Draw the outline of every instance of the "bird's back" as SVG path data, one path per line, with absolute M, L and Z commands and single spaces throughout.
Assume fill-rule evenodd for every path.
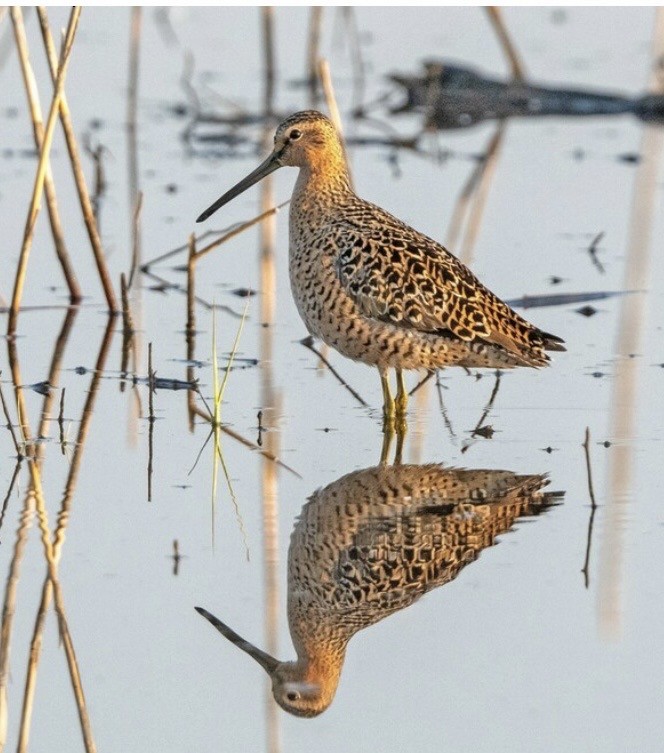
M 480 341 L 500 348 L 513 356 L 518 365 L 545 365 L 549 360 L 545 350 L 565 350 L 560 339 L 537 328 L 518 314 L 479 281 L 467 267 L 439 243 L 417 231 L 381 208 L 355 197 L 340 214 L 330 231 L 344 240 L 338 257 L 338 272 L 342 285 L 368 316 L 420 332 L 469 343 Z

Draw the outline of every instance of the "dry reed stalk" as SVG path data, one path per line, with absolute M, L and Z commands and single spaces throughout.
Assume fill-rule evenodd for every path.
M 350 183 L 352 188 L 353 183 L 343 131 L 343 127 L 335 95 L 330 71 L 328 61 L 321 58 L 318 62 L 318 74 L 322 85 L 325 98 L 332 122 L 340 136 L 348 165 Z
M 466 232 L 460 256 L 461 261 L 468 266 L 472 266 L 474 249 L 481 225 L 490 187 L 498 164 L 498 160 L 506 128 L 506 122 L 501 122 L 492 140 L 475 189 L 472 203 L 469 210 Z
M 120 370 L 122 380 L 120 384 L 120 391 L 125 392 L 125 379 L 128 373 L 129 365 L 129 360 L 132 348 L 134 331 L 135 331 L 129 298 L 126 278 L 124 272 L 121 275 L 121 294 L 123 329 L 123 335 L 121 351 L 121 363 Z
M 96 753 L 96 747 L 93 737 L 79 669 L 72 638 L 67 624 L 65 607 L 57 570 L 60 557 L 62 538 L 57 546 L 52 543 L 43 493 L 39 468 L 36 463 L 30 463 L 31 488 L 28 494 L 34 497 L 35 505 L 48 572 L 42 592 L 42 599 L 33 637 L 28 668 L 28 675 L 24 695 L 24 700 L 17 753 L 27 753 L 30 724 L 34 699 L 37 665 L 42 641 L 39 627 L 43 628 L 45 614 L 52 595 L 58 620 L 60 636 L 65 652 L 84 742 L 86 753 Z
M 136 196 L 132 227 L 132 256 L 131 267 L 127 287 L 128 291 L 132 288 L 134 277 L 138 267 L 141 255 L 141 215 L 143 200 L 143 193 L 139 190 Z
M 20 574 L 20 568 L 28 541 L 28 532 L 34 518 L 34 495 L 26 494 L 15 543 L 8 571 L 2 608 L 2 621 L 0 629 L 0 750 L 3 750 L 6 742 L 8 709 L 7 690 L 10 667 L 10 646 Z
M 11 16 L 17 48 L 33 126 L 33 133 L 36 147 L 39 152 L 42 148 L 44 131 L 43 120 L 40 104 L 39 95 L 33 70 L 29 60 L 29 53 L 22 12 L 19 6 L 12 6 L 11 11 Z M 50 163 L 47 159 L 44 181 L 44 190 L 51 229 L 56 251 L 69 291 L 71 303 L 78 303 L 82 297 L 81 289 L 72 266 L 66 246 L 57 204 L 57 198 Z
M 455 204 L 449 226 L 446 243 L 450 248 L 455 249 L 462 243 L 460 236 L 465 222 L 466 230 L 463 242 L 463 254 L 461 258 L 467 266 L 471 265 L 473 248 L 478 234 L 489 187 L 496 168 L 500 149 L 504 136 L 506 126 L 502 122 L 497 128 L 490 140 L 486 150 L 484 159 L 474 168 L 463 188 Z
M 6 426 L 10 432 L 15 449 L 19 460 L 23 458 L 23 454 L 20 447 L 8 410 L 4 395 L 4 392 L 2 388 L 2 384 L 0 382 L 0 401 L 6 421 L 7 421 Z
M 512 79 L 515 81 L 521 82 L 525 80 L 525 70 L 515 47 L 512 42 L 506 26 L 502 17 L 502 8 L 497 6 L 486 6 L 485 8 L 492 26 L 497 36 L 505 54 L 510 64 Z
M 615 346 L 615 377 L 612 383 L 610 434 L 614 444 L 608 470 L 605 514 L 600 551 L 600 567 L 596 606 L 601 634 L 616 640 L 621 633 L 622 611 L 622 585 L 625 562 L 625 534 L 635 493 L 632 487 L 634 476 L 634 439 L 639 433 L 637 422 L 638 412 L 639 372 L 644 360 L 631 356 L 642 352 L 646 324 L 648 299 L 644 294 L 622 297 L 619 322 Z M 660 205 L 658 193 L 664 147 L 664 134 L 657 126 L 647 125 L 643 129 L 639 151 L 642 156 L 634 182 L 623 290 L 646 290 L 650 286 L 652 257 L 651 246 L 654 216 Z M 658 8 L 655 20 L 651 54 L 652 69 L 648 89 L 653 94 L 664 94 L 664 80 L 659 63 L 664 57 L 664 9 Z
M 138 6 L 133 6 L 131 11 L 127 98 L 127 107 L 126 124 L 128 140 L 129 203 L 130 207 L 134 208 L 138 192 L 138 162 L 137 129 L 138 85 L 139 63 L 139 56 L 142 22 L 142 9 Z
M 273 326 L 275 315 L 276 293 L 276 222 L 274 216 L 260 224 L 260 308 L 260 344 L 259 357 L 262 364 L 260 402 L 268 431 L 265 437 L 265 450 L 277 458 L 280 451 L 278 424 L 280 397 L 275 390 L 273 370 Z M 264 623 L 266 651 L 277 653 L 279 605 L 278 492 L 277 465 L 263 456 L 261 464 L 263 569 L 265 618 Z M 277 706 L 272 697 L 271 690 L 267 686 L 265 702 L 267 746 L 269 753 L 279 753 L 281 748 L 280 737 L 280 720 Z M 274 183 L 271 176 L 261 183 L 261 210 L 264 214 L 274 202 Z M 263 135 L 263 147 L 269 148 L 272 135 L 270 126 L 266 126 Z
M 123 335 L 129 339 L 135 330 L 128 296 L 129 286 L 126 280 L 126 276 L 123 272 L 121 275 L 121 295 L 122 307 L 123 329 Z
M 266 115 L 271 116 L 273 112 L 273 108 L 275 84 L 275 62 L 274 39 L 274 8 L 270 6 L 263 6 L 261 9 L 261 15 L 264 45 L 265 67 L 265 76 L 264 107 Z
M 197 255 L 196 250 L 196 239 L 193 233 L 189 236 L 187 271 L 187 311 L 185 331 L 187 350 L 187 381 L 194 382 L 194 373 L 193 362 L 195 358 L 195 344 L 196 336 L 195 313 L 195 268 Z M 194 433 L 195 425 L 195 413 L 196 409 L 195 396 L 191 390 L 187 390 L 187 403 L 190 433 Z
M 195 260 L 199 259 L 227 241 L 240 234 L 254 225 L 276 214 L 284 207 L 290 203 L 290 199 L 278 205 L 264 211 L 254 218 L 241 224 L 218 239 L 210 243 L 195 254 Z
M 319 81 L 317 67 L 320 56 L 319 52 L 324 6 L 311 6 L 310 13 L 309 30 L 307 48 L 307 81 L 309 88 L 311 106 L 315 105 L 318 99 L 318 87 Z
M 96 750 L 92 734 L 79 671 L 73 644 L 67 624 L 62 594 L 57 573 L 57 568 L 64 539 L 64 534 L 70 511 L 69 502 L 78 469 L 94 399 L 108 349 L 107 345 L 102 345 L 102 352 L 106 355 L 99 357 L 80 424 L 79 434 L 58 519 L 58 525 L 51 539 L 41 484 L 39 453 L 34 454 L 35 462 L 30 462 L 31 486 L 26 497 L 26 508 L 37 512 L 47 566 L 47 572 L 42 591 L 42 598 L 33 635 L 27 674 L 19 736 L 18 751 L 27 751 L 28 740 L 42 639 L 44 620 L 50 601 L 54 598 L 62 643 L 64 647 L 83 735 L 85 750 L 92 753 Z M 76 309 L 70 309 L 54 352 L 51 372 L 57 371 L 69 328 Z M 26 442 L 30 441 L 31 434 L 26 412 L 22 390 L 17 390 L 18 412 L 22 415 L 21 428 Z M 15 385 L 21 384 L 20 372 L 13 342 L 10 342 L 10 364 Z M 108 344 L 112 335 L 112 328 L 108 326 L 103 343 Z M 45 402 L 45 412 L 49 408 Z
M 78 307 L 73 306 L 68 309 L 54 347 L 51 362 L 48 373 L 47 381 L 52 387 L 45 396 L 42 405 L 40 422 L 37 431 L 37 435 L 40 439 L 49 437 L 52 422 L 52 410 L 59 384 L 62 360 L 72 326 L 78 312 Z M 35 462 L 42 463 L 45 450 L 47 446 L 45 442 L 38 442 L 35 453 Z M 64 399 L 64 389 L 62 395 Z
M 222 425 L 218 428 L 225 434 L 229 436 L 248 448 L 255 451 L 263 457 L 268 459 L 299 478 L 303 478 L 296 470 L 289 466 L 272 453 L 262 448 L 257 444 L 247 439 L 237 432 L 226 425 Z M 210 424 L 210 412 L 202 410 L 201 408 L 194 404 L 192 411 L 193 415 L 202 418 L 206 423 Z
M 111 314 L 119 311 L 107 266 L 95 216 L 89 195 L 85 178 L 81 163 L 76 139 L 66 96 L 63 90 L 59 100 L 59 112 L 77 191 L 85 224 L 108 307 Z M 56 52 L 49 26 L 45 7 L 38 7 L 37 11 L 51 74 L 53 81 L 57 80 L 58 65 Z
M 148 417 L 149 425 L 149 436 L 148 467 L 147 471 L 148 475 L 148 502 L 152 501 L 152 485 L 153 463 L 153 439 L 155 418 L 154 409 L 155 375 L 152 363 L 152 341 L 148 345 L 148 378 L 149 400 L 149 413 Z
M 591 461 L 590 456 L 590 429 L 586 426 L 584 443 L 583 443 L 586 465 L 588 489 L 591 506 L 591 511 L 588 526 L 586 549 L 584 564 L 581 572 L 583 572 L 585 588 L 588 589 L 589 585 L 589 567 L 594 519 L 597 508 L 593 487 Z
M 333 367 L 325 355 L 314 347 L 314 341 L 313 337 L 309 335 L 300 341 L 301 344 L 318 356 L 320 360 L 329 370 L 341 385 L 345 387 L 361 406 L 368 407 L 368 403 L 366 403 L 356 390 L 349 385 Z
M 152 266 L 171 257 L 188 250 L 189 244 L 189 240 L 187 242 L 156 257 L 155 257 L 141 265 L 140 270 L 145 273 L 149 271 Z M 195 238 L 197 243 L 201 241 L 205 238 L 211 235 L 216 235 L 221 232 L 227 232 L 231 228 L 221 231 L 208 230 Z
M 362 57 L 362 49 L 355 8 L 351 6 L 342 6 L 341 11 L 343 15 L 346 26 L 346 34 L 350 51 L 353 70 L 354 71 L 353 80 L 352 111 L 357 112 L 363 108 L 365 85 L 365 66 Z
M 44 131 L 41 151 L 35 178 L 30 206 L 26 222 L 23 241 L 16 274 L 8 324 L 8 335 L 15 335 L 17 321 L 25 280 L 30 249 L 34 233 L 42 195 L 45 175 L 59 107 L 59 103 L 63 90 L 68 64 L 81 11 L 81 6 L 74 6 L 71 12 L 55 80 L 53 97 Z

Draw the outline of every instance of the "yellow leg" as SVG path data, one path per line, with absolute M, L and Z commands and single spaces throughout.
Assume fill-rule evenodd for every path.
M 403 376 L 403 371 L 400 369 L 396 369 L 397 383 L 396 410 L 397 417 L 398 416 L 404 417 L 406 412 L 408 400 L 408 394 L 405 387 Z
M 406 422 L 403 418 L 398 423 L 396 429 L 396 448 L 394 460 L 394 465 L 400 465 L 402 462 L 402 458 L 404 442 L 407 430 Z
M 386 421 L 384 425 L 383 438 L 380 460 L 380 465 L 387 465 L 390 452 L 394 437 L 394 433 L 393 424 L 391 427 Z
M 393 425 L 396 412 L 395 407 L 395 402 L 391 394 L 389 383 L 387 377 L 387 370 L 379 369 L 384 402 L 383 405 L 383 410 L 385 422 Z

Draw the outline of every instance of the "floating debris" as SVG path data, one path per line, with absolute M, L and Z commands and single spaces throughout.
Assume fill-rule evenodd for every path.
M 617 156 L 617 161 L 628 164 L 632 164 L 636 165 L 640 163 L 642 159 L 641 155 L 634 153 L 625 153 Z
M 492 425 L 487 425 L 476 428 L 473 432 L 471 436 L 479 436 L 487 439 L 491 439 L 495 432 Z
M 579 117 L 630 113 L 647 122 L 664 122 L 664 97 L 657 95 L 633 96 L 579 89 L 554 88 L 521 81 L 504 81 L 484 75 L 472 68 L 440 60 L 423 62 L 423 72 L 419 75 L 393 74 L 388 77 L 403 89 L 406 97 L 405 101 L 390 110 L 393 114 L 417 111 L 424 115 L 427 126 L 437 129 L 466 128 L 488 120 L 502 120 L 512 117 L 572 116 Z
M 505 301 L 509 306 L 517 308 L 529 308 L 567 305 L 591 301 L 603 300 L 618 296 L 629 294 L 637 291 L 599 291 L 595 292 L 575 293 L 568 293 L 526 296 L 516 299 L 512 299 Z M 597 311 L 594 308 L 591 313 L 585 313 L 579 308 L 579 312 L 589 317 Z M 589 306 L 584 308 L 593 308 Z
M 47 380 L 40 382 L 25 386 L 43 396 L 48 396 L 53 388 L 53 387 Z

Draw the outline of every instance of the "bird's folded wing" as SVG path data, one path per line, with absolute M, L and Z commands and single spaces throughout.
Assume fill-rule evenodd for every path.
M 401 227 L 383 226 L 370 233 L 353 232 L 352 228 L 345 229 L 343 249 L 337 260 L 338 275 L 346 291 L 366 316 L 425 332 L 446 334 L 465 341 L 480 339 L 491 341 L 494 328 L 492 320 L 513 312 L 481 284 L 469 270 L 441 246 L 432 240 Z

